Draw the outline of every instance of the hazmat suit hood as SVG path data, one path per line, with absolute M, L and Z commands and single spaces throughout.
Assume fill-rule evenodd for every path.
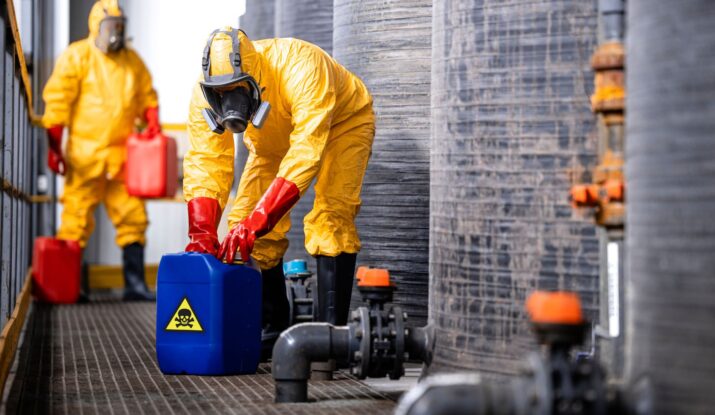
M 214 37 L 213 41 L 210 47 L 210 75 L 215 76 L 232 74 L 234 70 L 231 61 L 231 55 L 233 51 L 232 37 L 225 33 L 217 33 Z M 266 82 L 261 77 L 266 74 L 262 66 L 261 57 L 257 52 L 252 41 L 248 38 L 244 32 L 240 31 L 238 33 L 240 56 L 241 54 L 241 67 L 242 71 L 250 75 L 264 88 Z M 230 32 L 234 30 L 231 26 L 221 27 L 220 31 Z
M 235 133 L 243 133 L 250 123 L 260 129 L 270 110 L 270 104 L 262 99 L 262 88 L 255 77 L 263 72 L 260 63 L 260 57 L 253 44 L 243 32 L 227 27 L 213 32 L 207 42 L 202 59 L 203 78 L 200 82 L 202 91 L 210 108 L 204 111 L 204 116 L 212 131 L 219 134 L 228 129 Z
M 95 45 L 100 34 L 100 26 L 103 19 L 110 17 L 125 18 L 122 9 L 120 8 L 117 0 L 100 0 L 95 3 L 90 12 L 88 19 L 89 38 Z

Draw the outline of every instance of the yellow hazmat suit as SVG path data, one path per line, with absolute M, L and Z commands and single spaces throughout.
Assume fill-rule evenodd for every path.
M 94 45 L 101 21 L 105 16 L 121 16 L 121 10 L 115 1 L 98 1 L 89 14 L 89 37 L 71 44 L 58 59 L 43 94 L 46 108 L 42 121 L 46 128 L 61 125 L 69 128 L 69 140 L 67 146 L 67 169 L 64 193 L 62 199 L 64 206 L 58 239 L 77 240 L 83 247 L 94 229 L 93 210 L 99 202 L 104 202 L 110 217 L 117 230 L 116 244 L 123 247 L 135 242 L 144 244 L 147 219 L 144 204 L 140 199 L 128 195 L 123 180 L 126 138 L 133 132 L 136 120 L 149 108 L 156 108 L 158 103 L 149 72 L 136 52 L 128 48 L 108 54 L 102 52 Z
M 315 178 L 315 201 L 313 209 L 304 219 L 306 250 L 312 255 L 336 256 L 341 253 L 357 253 L 361 247 L 354 221 L 361 203 L 360 192 L 374 137 L 374 118 L 371 96 L 362 82 L 317 46 L 297 39 L 271 39 L 252 42 L 240 31 L 239 38 L 242 70 L 254 77 L 263 90 L 262 99 L 272 105 L 271 111 L 261 130 L 249 125 L 244 134 L 244 142 L 249 151 L 249 156 L 241 178 L 236 201 L 228 217 L 230 228 L 248 216 L 276 177 L 294 183 L 303 195 Z M 197 82 L 194 89 L 189 114 L 190 149 L 184 160 L 184 192 L 187 201 L 199 197 L 209 197 L 219 201 L 221 208 L 226 205 L 232 180 L 234 152 L 232 134 L 228 130 L 221 135 L 213 133 L 202 115 L 202 110 L 209 107 Z M 252 256 L 264 270 L 276 266 L 289 246 L 285 236 L 291 225 L 287 213 L 270 232 L 255 241 Z M 232 48 L 230 35 L 217 34 L 211 46 L 211 76 L 232 73 L 233 69 L 227 57 Z

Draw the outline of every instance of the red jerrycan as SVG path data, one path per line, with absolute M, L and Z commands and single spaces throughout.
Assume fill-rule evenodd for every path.
M 174 197 L 176 191 L 178 178 L 177 163 L 177 145 L 175 139 L 160 133 L 152 137 L 141 134 L 133 134 L 128 138 L 127 145 L 126 174 L 125 173 L 127 191 L 131 195 L 143 198 L 159 198 Z
M 81 248 L 78 242 L 57 239 L 52 237 L 37 237 L 34 242 L 32 266 L 33 274 L 33 289 L 34 295 L 38 301 L 59 304 L 69 304 L 77 302 L 80 292 L 81 264 Z

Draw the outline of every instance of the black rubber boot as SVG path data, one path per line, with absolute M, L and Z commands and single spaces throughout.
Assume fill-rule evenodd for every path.
M 327 322 L 339 326 L 346 325 L 348 317 L 356 263 L 356 254 L 342 253 L 335 257 L 323 256 L 316 256 L 317 266 L 317 294 L 314 308 L 315 322 Z
M 337 326 L 343 326 L 347 324 L 357 255 L 353 254 L 342 253 L 335 257 L 323 256 L 316 256 L 317 266 L 317 294 L 314 305 L 314 321 L 330 323 Z M 335 359 L 327 362 L 312 362 L 312 378 L 316 380 L 331 380 L 333 372 L 338 368 Z
M 266 361 L 271 357 L 273 346 L 278 337 L 282 331 L 288 328 L 290 311 L 286 292 L 285 277 L 283 271 L 283 263 L 281 259 L 278 265 L 270 269 L 261 271 L 262 275 L 263 289 L 262 293 L 263 307 L 262 355 L 262 361 Z
M 90 302 L 89 293 L 89 266 L 87 262 L 83 260 L 81 265 L 80 288 L 80 293 L 77 302 L 81 304 Z
M 138 243 L 133 243 L 123 247 L 123 270 L 125 285 L 123 301 L 156 301 L 156 296 L 147 287 L 145 282 L 144 261 L 144 246 Z

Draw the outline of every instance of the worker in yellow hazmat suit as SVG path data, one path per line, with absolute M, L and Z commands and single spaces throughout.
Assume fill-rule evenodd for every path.
M 213 33 L 207 42 L 202 62 L 203 76 L 194 88 L 189 115 L 190 148 L 184 159 L 184 193 L 188 203 L 191 241 L 186 250 L 213 254 L 231 263 L 238 249 L 244 262 L 252 257 L 262 269 L 264 289 L 264 341 L 288 326 L 288 306 L 281 260 L 288 246 L 286 235 L 291 225 L 288 213 L 315 178 L 315 201 L 313 209 L 304 219 L 305 249 L 317 259 L 318 303 L 315 307 L 316 320 L 342 324 L 347 321 L 356 257 L 360 243 L 354 220 L 360 207 L 360 192 L 374 137 L 374 118 L 371 96 L 362 82 L 317 46 L 297 39 L 272 39 L 253 42 L 242 31 L 224 28 Z M 233 176 L 234 151 L 232 133 L 244 132 L 244 142 L 250 153 L 241 178 L 236 201 L 228 217 L 230 232 L 220 246 L 215 230 L 227 200 Z
M 136 120 L 143 119 L 147 124 L 146 134 L 151 137 L 160 132 L 158 101 L 149 72 L 136 52 L 125 45 L 125 18 L 116 0 L 101 0 L 94 5 L 89 16 L 89 37 L 71 44 L 59 57 L 43 93 L 46 109 L 41 123 L 48 129 L 49 146 L 48 166 L 57 173 L 66 175 L 61 226 L 56 237 L 67 240 L 77 240 L 83 248 L 94 228 L 93 212 L 98 203 L 104 202 L 109 216 L 117 230 L 116 243 L 123 248 L 123 268 L 125 280 L 124 299 L 129 300 L 153 300 L 153 294 L 148 291 L 144 279 L 144 249 L 147 218 L 144 203 L 140 199 L 128 195 L 124 184 L 123 175 L 127 137 L 134 132 Z M 62 134 L 65 127 L 70 130 L 66 157 L 62 152 Z

